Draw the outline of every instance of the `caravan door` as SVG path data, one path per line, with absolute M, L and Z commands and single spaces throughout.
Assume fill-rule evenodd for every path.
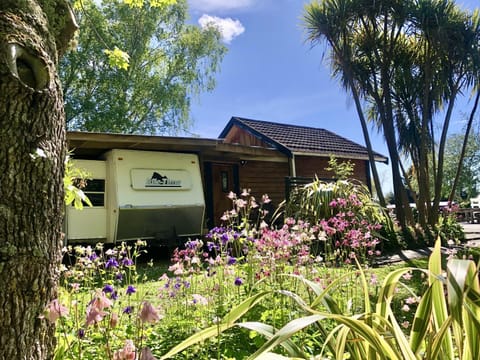
M 73 160 L 74 166 L 87 172 L 90 178 L 87 182 L 86 187 L 82 189 L 91 202 L 93 206 L 84 205 L 83 209 L 75 209 L 73 205 L 67 206 L 66 217 L 66 233 L 68 242 L 107 242 L 107 226 L 106 187 L 106 161 L 82 160 Z

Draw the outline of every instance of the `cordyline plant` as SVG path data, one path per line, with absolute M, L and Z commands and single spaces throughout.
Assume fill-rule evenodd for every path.
M 323 351 L 315 358 L 326 358 L 330 356 L 337 359 L 378 359 L 446 359 L 476 360 L 480 358 L 480 287 L 477 267 L 472 260 L 449 259 L 447 263 L 445 272 L 442 268 L 441 244 L 438 238 L 429 260 L 428 269 L 407 267 L 396 270 L 387 275 L 382 284 L 375 302 L 369 297 L 368 282 L 360 265 L 358 270 L 362 278 L 364 297 L 364 311 L 350 316 L 344 315 L 339 305 L 330 294 L 345 280 L 343 276 L 337 279 L 323 290 L 318 284 L 302 278 L 303 283 L 316 294 L 315 300 L 308 302 L 295 293 L 285 290 L 274 293 L 294 299 L 306 315 L 290 322 L 280 329 L 261 322 L 241 322 L 242 317 L 250 311 L 267 296 L 272 296 L 270 291 L 259 292 L 244 301 L 226 314 L 220 323 L 198 332 L 169 351 L 162 359 L 169 358 L 193 345 L 215 336 L 233 327 L 239 327 L 253 330 L 264 336 L 268 340 L 248 359 L 269 358 L 287 358 L 271 352 L 280 346 L 288 358 L 303 359 L 310 358 L 294 340 L 301 331 L 310 326 L 317 326 L 323 345 Z M 409 331 L 403 329 L 392 309 L 392 301 L 398 287 L 402 285 L 401 279 L 414 271 L 420 271 L 428 277 L 429 286 L 418 302 L 418 306 L 413 318 L 413 323 Z M 328 319 L 332 320 L 338 325 L 329 331 L 322 324 Z

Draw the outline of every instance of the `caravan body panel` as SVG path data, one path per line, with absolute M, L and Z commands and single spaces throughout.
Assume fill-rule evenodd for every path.
M 198 156 L 193 154 L 114 149 L 106 153 L 104 157 L 106 176 L 106 197 L 105 216 L 91 221 L 103 221 L 106 231 L 106 242 L 110 242 L 143 239 L 150 239 L 162 245 L 172 245 L 177 238 L 198 236 L 202 233 L 205 205 L 202 181 Z M 90 171 L 88 161 L 82 163 L 87 171 Z M 90 207 L 80 211 L 92 210 Z M 69 214 L 70 219 L 74 214 Z M 69 233 L 68 238 L 72 239 Z

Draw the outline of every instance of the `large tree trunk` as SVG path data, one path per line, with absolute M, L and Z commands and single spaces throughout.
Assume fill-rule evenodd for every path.
M 60 248 L 62 240 L 63 190 L 64 158 L 66 154 L 63 103 L 61 88 L 56 72 L 58 55 L 64 51 L 75 27 L 71 13 L 65 1 L 53 0 L 36 1 L 32 0 L 1 0 L 0 5 L 0 285 L 0 359 L 43 359 L 52 358 L 54 347 L 54 326 L 39 318 L 48 302 L 56 297 L 57 271 L 60 260 Z

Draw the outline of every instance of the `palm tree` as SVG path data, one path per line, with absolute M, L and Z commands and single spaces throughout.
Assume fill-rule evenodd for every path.
M 452 0 L 377 0 L 322 0 L 306 5 L 304 18 L 309 40 L 315 43 L 324 39 L 330 48 L 332 73 L 342 78 L 344 87 L 351 91 L 356 103 L 362 100 L 369 104 L 368 118 L 376 123 L 383 133 L 391 160 L 397 216 L 401 226 L 413 225 L 413 218 L 409 207 L 402 175 L 399 153 L 404 154 L 413 166 L 418 188 L 417 204 L 420 225 L 427 231 L 437 222 L 443 175 L 443 153 L 456 98 L 465 89 L 471 87 L 478 72 L 478 67 L 479 35 L 478 22 L 474 16 L 460 10 Z M 360 118 L 364 121 L 363 111 L 357 106 Z M 439 124 L 435 121 L 440 115 L 444 115 Z M 442 128 L 437 140 L 436 128 Z
M 387 43 L 398 38 L 397 32 L 383 32 L 385 39 L 380 38 L 378 29 L 381 25 L 377 20 L 378 14 L 386 12 L 379 2 L 370 2 L 363 0 L 327 0 L 311 3 L 305 7 L 304 21 L 307 32 L 307 38 L 314 44 L 324 39 L 331 49 L 331 65 L 333 74 L 341 77 L 344 88 L 350 90 L 355 102 L 369 152 L 373 153 L 369 140 L 367 124 L 361 104 L 361 97 L 368 102 L 376 104 L 379 116 L 382 120 L 383 129 L 388 148 L 392 166 L 395 200 L 397 207 L 397 217 L 401 225 L 405 227 L 407 218 L 411 223 L 412 219 L 409 207 L 404 205 L 408 203 L 399 168 L 399 158 L 397 150 L 395 129 L 393 125 L 393 116 L 389 115 L 389 111 L 392 107 L 391 99 L 388 91 L 391 65 L 393 58 L 391 49 L 387 47 L 383 53 L 387 56 L 382 56 L 376 50 L 374 45 L 378 42 Z M 401 17 L 397 18 L 386 16 L 382 19 L 387 23 L 395 23 L 398 19 L 401 23 Z M 376 187 L 379 180 L 375 170 L 373 170 L 374 162 L 370 159 Z M 393 26 L 400 30 L 402 26 Z

